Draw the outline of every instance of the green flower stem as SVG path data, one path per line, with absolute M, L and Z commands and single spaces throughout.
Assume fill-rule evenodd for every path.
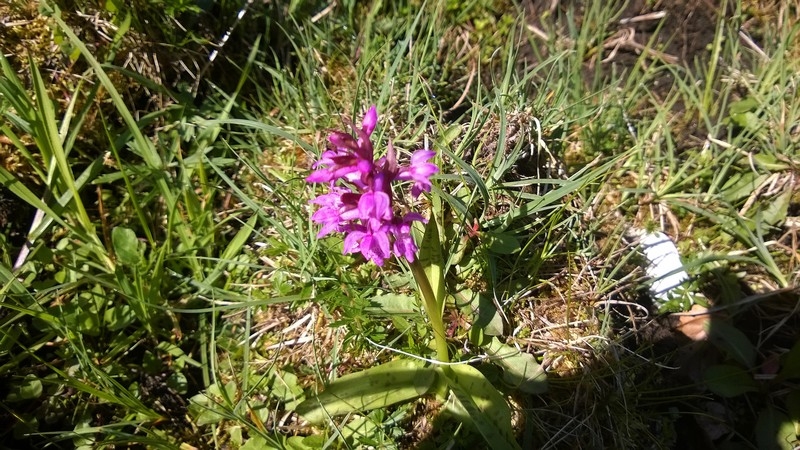
M 445 335 L 441 309 L 440 305 L 436 298 L 424 269 L 417 259 L 414 262 L 410 263 L 410 267 L 416 281 L 419 290 L 422 295 L 424 302 L 424 306 L 434 332 L 435 344 L 437 359 L 443 362 L 449 362 L 449 354 L 448 347 Z

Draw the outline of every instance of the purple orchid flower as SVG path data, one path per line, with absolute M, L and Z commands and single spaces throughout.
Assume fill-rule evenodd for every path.
M 438 172 L 438 168 L 435 164 L 426 162 L 435 155 L 435 151 L 425 150 L 418 150 L 412 154 L 410 165 L 400 170 L 397 179 L 413 181 L 414 183 L 410 192 L 414 198 L 418 197 L 421 192 L 430 192 L 431 189 L 430 176 Z
M 425 218 L 416 212 L 406 212 L 402 215 L 393 207 L 400 202 L 394 202 L 392 187 L 394 181 L 412 181 L 411 194 L 415 199 L 423 192 L 431 192 L 430 177 L 439 171 L 438 166 L 428 161 L 436 155 L 432 150 L 420 150 L 413 153 L 408 166 L 398 165 L 394 149 L 389 142 L 386 156 L 374 161 L 374 147 L 370 139 L 379 119 L 374 105 L 369 108 L 362 121 L 361 128 L 354 127 L 355 136 L 342 132 L 334 131 L 327 137 L 333 148 L 322 153 L 320 160 L 313 165 L 314 170 L 305 180 L 311 183 L 328 183 L 331 190 L 309 202 L 321 206 L 311 217 L 312 221 L 322 225 L 317 237 L 322 237 L 334 232 L 342 232 L 346 234 L 344 241 L 344 253 L 361 253 L 364 257 L 380 266 L 393 255 L 413 262 L 418 249 L 411 235 L 411 228 L 414 221 L 426 222 Z

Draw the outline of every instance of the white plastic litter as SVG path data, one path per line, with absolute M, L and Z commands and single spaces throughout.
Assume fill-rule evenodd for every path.
M 650 290 L 656 302 L 664 303 L 669 300 L 669 293 L 690 279 L 683 267 L 677 247 L 670 237 L 661 232 L 643 233 L 639 241 L 641 250 L 648 262 L 645 270 L 652 283 Z

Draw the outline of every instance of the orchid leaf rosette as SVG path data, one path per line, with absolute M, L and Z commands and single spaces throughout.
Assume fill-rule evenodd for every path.
M 376 107 L 372 105 L 365 115 L 360 128 L 353 127 L 355 135 L 337 131 L 332 132 L 328 137 L 330 145 L 313 167 L 314 171 L 307 178 L 307 182 L 328 184 L 329 192 L 312 199 L 311 203 L 319 205 L 319 209 L 312 215 L 312 220 L 321 225 L 318 238 L 334 232 L 345 233 L 343 253 L 360 253 L 367 259 L 380 266 L 393 255 L 414 262 L 417 251 L 417 247 L 411 235 L 413 221 L 425 222 L 424 217 L 416 212 L 399 210 L 400 199 L 395 197 L 393 187 L 396 182 L 410 182 L 410 194 L 415 199 L 423 192 L 430 192 L 431 186 L 430 177 L 440 169 L 429 161 L 436 153 L 427 149 L 417 150 L 412 154 L 408 165 L 399 165 L 396 153 L 390 141 L 385 156 L 376 159 L 371 136 L 376 126 L 378 117 Z

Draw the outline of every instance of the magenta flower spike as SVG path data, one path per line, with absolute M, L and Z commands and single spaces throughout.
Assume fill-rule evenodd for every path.
M 439 171 L 438 166 L 428 161 L 435 156 L 435 152 L 427 149 L 414 152 L 408 166 L 398 165 L 393 147 L 389 142 L 385 157 L 375 160 L 371 136 L 377 125 L 378 117 L 376 108 L 373 104 L 366 113 L 359 128 L 353 127 L 355 136 L 342 132 L 334 131 L 328 137 L 331 146 L 313 166 L 314 171 L 305 179 L 311 183 L 327 183 L 330 188 L 329 192 L 309 201 L 321 207 L 311 216 L 312 221 L 321 225 L 317 238 L 336 232 L 345 233 L 343 253 L 361 253 L 364 257 L 380 266 L 393 255 L 413 262 L 418 249 L 410 232 L 414 221 L 426 222 L 424 217 L 415 212 L 396 210 L 396 205 L 404 203 L 395 201 L 392 185 L 394 181 L 412 181 L 410 192 L 415 199 L 423 192 L 431 192 L 430 177 Z

